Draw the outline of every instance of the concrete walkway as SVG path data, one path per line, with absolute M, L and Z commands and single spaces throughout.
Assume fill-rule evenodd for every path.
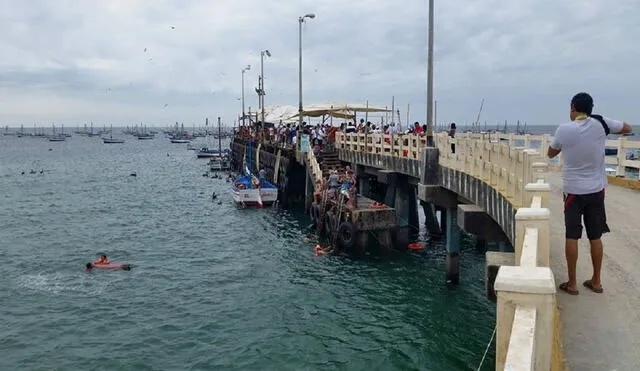
M 562 336 L 565 355 L 569 369 L 573 371 L 606 370 L 629 371 L 640 370 L 640 192 L 609 185 L 606 191 L 607 220 L 611 231 L 603 237 L 604 247 L 604 259 L 602 273 L 604 293 L 596 294 L 581 285 L 583 281 L 590 278 L 592 273 L 588 242 L 584 233 L 579 245 L 579 255 L 577 273 L 579 295 L 571 296 L 558 289 L 558 300 L 562 325 Z M 550 207 L 552 215 L 551 226 L 551 263 L 557 285 L 567 280 L 566 265 L 564 254 L 564 230 L 561 174 L 557 172 L 549 172 L 547 181 L 551 184 Z

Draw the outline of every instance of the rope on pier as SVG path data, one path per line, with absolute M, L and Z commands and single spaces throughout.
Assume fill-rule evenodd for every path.
M 490 340 L 485 350 L 484 354 L 480 363 L 477 369 L 477 371 L 480 371 L 485 360 L 488 352 L 495 336 L 497 325 L 496 325 L 493 330 L 493 332 Z

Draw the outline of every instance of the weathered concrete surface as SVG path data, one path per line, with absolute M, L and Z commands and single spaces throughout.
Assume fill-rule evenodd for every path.
M 516 210 L 506 198 L 502 194 L 485 182 L 465 173 L 448 168 L 440 167 L 437 179 L 438 184 L 480 207 L 484 209 L 489 216 L 501 227 L 510 243 L 515 243 L 515 226 L 514 217 Z M 429 202 L 428 196 L 432 185 L 418 184 L 418 195 L 421 200 Z
M 341 161 L 382 169 L 392 170 L 395 172 L 411 176 L 419 179 L 421 175 L 423 161 L 420 159 L 414 159 L 394 157 L 385 155 L 360 152 L 342 149 L 338 149 L 339 158 Z
M 558 301 L 562 326 L 562 336 L 565 356 L 571 370 L 587 371 L 594 370 L 640 370 L 640 240 L 638 232 L 640 228 L 640 192 L 609 185 L 606 191 L 607 220 L 611 231 L 603 237 L 604 247 L 604 258 L 602 274 L 604 293 L 596 294 L 581 285 L 583 281 L 590 278 L 592 273 L 588 242 L 583 231 L 583 238 L 580 243 L 577 272 L 579 295 L 571 296 L 558 289 Z M 551 185 L 550 204 L 552 218 L 551 239 L 551 263 L 557 285 L 567 280 L 564 250 L 564 231 L 561 173 L 548 173 L 548 180 Z
M 473 204 L 459 204 L 457 207 L 458 219 L 457 217 L 458 226 L 464 231 L 484 240 L 496 242 L 508 242 L 508 238 L 503 231 L 501 226 L 496 223 L 486 212 L 483 208 Z

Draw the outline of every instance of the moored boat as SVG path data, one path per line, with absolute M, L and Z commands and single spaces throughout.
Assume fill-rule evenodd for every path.
M 264 171 L 260 171 L 261 174 L 260 179 L 251 173 L 252 163 L 251 156 L 247 156 L 245 170 L 245 175 L 237 178 L 233 181 L 232 187 L 232 196 L 236 205 L 247 206 L 256 206 L 260 208 L 275 203 L 278 198 L 278 190 L 277 186 L 267 180 Z M 247 152 L 252 154 L 252 142 L 247 143 Z
M 227 155 L 224 155 L 220 156 L 215 156 L 210 159 L 209 163 L 209 167 L 211 171 L 220 171 L 227 170 L 231 169 L 231 163 L 230 159 Z
M 277 201 L 278 195 L 278 191 L 277 186 L 264 179 L 260 181 L 255 175 L 245 175 L 234 180 L 232 187 L 232 196 L 236 204 L 247 206 L 256 206 L 260 208 L 272 204 Z

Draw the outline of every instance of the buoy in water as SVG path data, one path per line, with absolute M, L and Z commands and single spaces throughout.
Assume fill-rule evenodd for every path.
M 423 244 L 415 242 L 416 243 L 409 243 L 408 245 L 408 249 L 413 251 L 417 251 L 425 249 L 424 248 Z

